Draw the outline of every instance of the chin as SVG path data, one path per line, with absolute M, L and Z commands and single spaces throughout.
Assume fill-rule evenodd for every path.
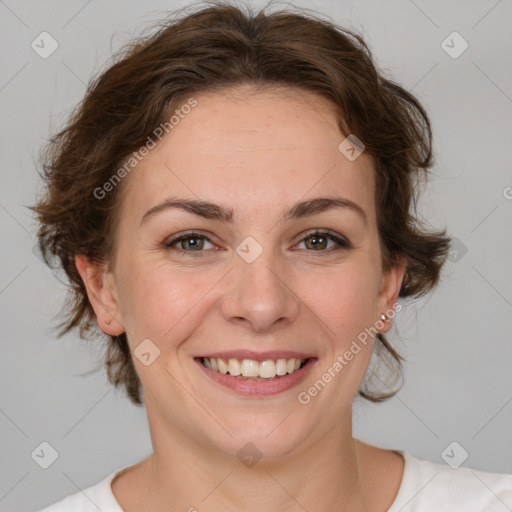
M 293 414 L 290 414 L 290 419 L 285 419 L 288 413 L 284 414 L 268 414 L 263 417 L 261 413 L 247 414 L 240 411 L 237 418 L 218 418 L 231 435 L 223 435 L 221 439 L 214 439 L 210 438 L 210 442 L 226 453 L 236 456 L 243 464 L 246 456 L 253 460 L 261 458 L 261 462 L 275 460 L 285 457 L 295 450 L 304 442 L 304 422 L 299 421 L 303 428 L 293 429 L 294 424 L 298 427 L 296 420 L 292 420 Z M 239 417 L 244 413 L 244 419 Z

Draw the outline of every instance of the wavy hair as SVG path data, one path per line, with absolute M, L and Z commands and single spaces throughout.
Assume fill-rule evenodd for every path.
M 83 339 L 99 337 L 105 341 L 104 361 L 109 381 L 116 387 L 123 386 L 132 403 L 142 404 L 142 387 L 134 366 L 125 333 L 119 336 L 107 336 L 100 331 L 84 285 L 75 265 L 75 256 L 80 254 L 100 263 L 110 262 L 114 245 L 118 209 L 125 179 L 100 199 L 93 193 L 107 182 L 187 97 L 247 83 L 259 88 L 285 86 L 311 91 L 331 101 L 342 135 L 353 134 L 365 144 L 365 154 L 371 155 L 375 165 L 375 200 L 384 270 L 396 264 L 395 255 L 405 255 L 407 264 L 399 298 L 418 297 L 430 291 L 438 282 L 441 268 L 446 259 L 450 240 L 445 231 L 430 231 L 416 213 L 420 182 L 426 182 L 433 160 L 431 124 L 425 110 L 416 98 L 379 70 L 364 39 L 355 32 L 339 26 L 306 9 L 267 12 L 267 6 L 256 13 L 248 6 L 216 2 L 208 2 L 192 12 L 176 11 L 151 28 L 150 33 L 133 39 L 113 56 L 113 61 L 105 71 L 92 78 L 82 101 L 75 107 L 64 128 L 51 138 L 41 153 L 41 175 L 46 190 L 32 208 L 39 222 L 38 243 L 46 262 L 57 261 L 69 280 L 69 297 L 61 311 L 60 336 L 76 328 Z M 374 355 L 392 369 L 393 378 L 402 377 L 402 358 L 382 333 L 377 333 Z M 367 377 L 357 394 L 375 403 L 391 398 L 399 389 L 370 390 Z

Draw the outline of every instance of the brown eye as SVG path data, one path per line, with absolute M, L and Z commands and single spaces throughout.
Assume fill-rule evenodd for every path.
M 311 235 L 305 239 L 307 249 L 326 249 L 329 241 L 328 237 L 324 235 Z M 308 245 L 308 241 L 310 242 Z
M 185 250 L 189 249 L 196 250 L 201 250 L 204 246 L 204 238 L 195 236 L 193 237 L 188 237 L 182 238 L 175 243 L 181 243 L 181 248 Z M 193 241 L 192 243 L 188 243 L 192 240 Z
M 305 236 L 300 243 L 305 243 L 306 248 L 312 252 L 330 252 L 342 249 L 347 249 L 351 247 L 351 245 L 348 241 L 329 232 L 323 231 L 316 231 Z M 334 242 L 335 246 L 333 247 L 329 247 L 329 241 Z

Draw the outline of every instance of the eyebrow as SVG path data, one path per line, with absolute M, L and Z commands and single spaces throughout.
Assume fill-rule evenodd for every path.
M 174 208 L 182 210 L 207 219 L 219 220 L 225 223 L 232 223 L 234 218 L 234 210 L 206 201 L 190 199 L 175 198 L 171 197 L 151 208 L 143 215 L 140 225 L 144 223 L 150 218 L 163 211 Z M 356 203 L 348 199 L 339 197 L 321 197 L 313 199 L 297 202 L 284 212 L 283 217 L 286 220 L 292 220 L 306 217 L 321 213 L 334 208 L 343 208 L 348 209 L 358 214 L 366 226 L 368 225 L 368 217 L 364 209 Z

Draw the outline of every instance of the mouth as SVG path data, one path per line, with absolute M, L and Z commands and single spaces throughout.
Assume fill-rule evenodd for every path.
M 270 353 L 265 354 L 247 353 L 243 355 L 239 352 L 236 354 L 214 354 L 207 356 L 194 357 L 196 362 L 204 373 L 215 382 L 224 386 L 241 395 L 256 396 L 266 396 L 278 394 L 299 384 L 306 376 L 317 361 L 316 357 L 309 357 L 305 354 L 280 353 L 272 357 Z M 298 357 L 289 357 L 294 354 Z
M 260 362 L 249 359 L 245 359 L 241 360 L 233 358 L 227 360 L 220 358 L 211 358 L 203 357 L 201 360 L 202 364 L 207 368 L 222 374 L 228 374 L 239 379 L 245 380 L 266 381 L 282 377 L 296 372 L 303 368 L 307 360 L 296 358 L 287 359 L 283 358 L 275 360 L 267 360 Z

